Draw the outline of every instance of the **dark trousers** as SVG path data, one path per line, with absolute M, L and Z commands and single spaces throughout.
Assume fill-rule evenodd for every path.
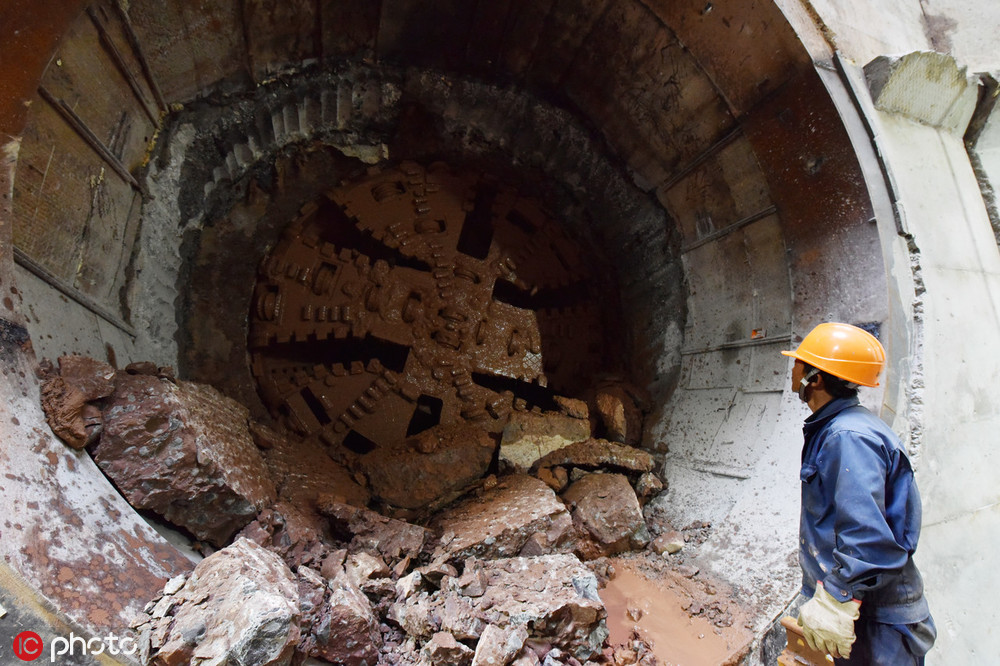
M 852 647 L 850 659 L 835 659 L 836 666 L 924 666 L 924 656 L 933 644 L 936 637 L 936 629 L 932 618 L 928 617 L 924 621 L 906 625 L 893 625 L 881 623 L 862 617 L 855 624 L 855 631 L 857 639 Z

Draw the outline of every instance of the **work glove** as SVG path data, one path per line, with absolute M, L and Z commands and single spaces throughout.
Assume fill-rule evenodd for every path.
M 856 639 L 854 624 L 860 614 L 860 601 L 852 599 L 846 602 L 839 602 L 824 589 L 822 582 L 818 582 L 814 596 L 801 607 L 797 622 L 802 627 L 805 640 L 812 649 L 840 658 L 849 658 L 852 646 Z

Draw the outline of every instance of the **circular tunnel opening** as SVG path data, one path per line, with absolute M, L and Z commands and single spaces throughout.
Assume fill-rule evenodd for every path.
M 784 461 L 772 445 L 776 426 L 797 419 L 783 398 L 786 368 L 777 353 L 847 285 L 831 259 L 846 248 L 861 266 L 858 282 L 878 274 L 881 263 L 851 151 L 807 56 L 775 6 L 733 16 L 646 5 L 507 7 L 489 17 L 471 6 L 452 15 L 438 7 L 296 7 L 280 22 L 263 5 L 246 14 L 174 3 L 162 15 L 137 2 L 82 16 L 47 70 L 22 143 L 14 189 L 14 239 L 28 326 L 40 357 L 79 351 L 114 362 L 155 361 L 135 384 L 171 383 L 165 366 L 244 405 L 256 455 L 280 462 L 282 483 L 346 535 L 342 504 L 375 506 L 403 519 L 461 486 L 409 507 L 405 482 L 388 505 L 371 504 L 372 459 L 382 456 L 399 476 L 398 442 L 407 442 L 406 459 L 450 450 L 448 427 L 468 425 L 490 436 L 472 446 L 479 493 L 492 490 L 489 473 L 504 471 L 495 447 L 541 412 L 586 424 L 586 434 L 642 447 L 670 488 L 661 494 L 634 460 L 623 466 L 608 449 L 593 462 L 553 464 L 540 476 L 561 490 L 602 470 L 620 473 L 677 543 L 689 543 L 694 581 L 699 563 L 761 603 L 751 623 L 759 631 L 793 585 L 794 573 L 781 546 L 760 547 L 768 506 L 755 498 L 774 482 L 768 471 Z M 158 587 L 184 567 L 105 490 L 100 495 L 117 519 L 94 513 L 87 526 L 133 554 Z M 279 512 L 256 521 L 268 539 L 311 548 L 307 530 Z M 90 73 L 131 72 L 92 109 L 80 94 Z M 841 319 L 880 322 L 885 304 L 866 292 Z M 38 582 L 55 570 L 12 542 L 13 558 Z M 348 490 L 318 506 L 313 472 L 327 474 Z M 80 473 L 99 477 L 75 456 L 54 487 L 80 488 Z M 815 199 L 836 202 L 837 225 L 815 225 Z M 172 42 L 165 27 L 190 23 L 211 29 Z M 773 37 L 767 49 L 731 27 L 751 24 Z M 79 311 L 101 320 L 96 327 L 54 324 Z M 748 57 L 718 50 L 728 34 Z M 62 197 L 79 216 L 65 216 L 48 203 Z M 135 105 L 135 109 L 106 109 L 108 99 Z M 259 497 L 290 501 L 278 488 Z M 640 408 L 648 410 L 645 428 L 635 426 Z M 119 590 L 99 576 L 94 589 Z M 773 511 L 787 528 L 789 510 Z

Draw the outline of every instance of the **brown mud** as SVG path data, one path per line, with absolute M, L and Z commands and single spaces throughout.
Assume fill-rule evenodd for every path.
M 751 632 L 745 628 L 742 612 L 714 585 L 697 576 L 688 578 L 678 571 L 655 561 L 655 556 L 646 553 L 636 557 L 623 557 L 610 560 L 616 574 L 599 593 L 608 613 L 607 626 L 610 632 L 609 642 L 616 646 L 638 639 L 650 646 L 659 666 L 722 666 L 739 663 L 745 654 L 753 637 Z

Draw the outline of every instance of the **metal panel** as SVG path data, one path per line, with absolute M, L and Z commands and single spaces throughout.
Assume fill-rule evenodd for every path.
M 130 0 L 128 14 L 153 72 L 167 102 L 185 102 L 205 92 L 212 85 L 221 80 L 238 77 L 241 73 L 248 76 L 248 62 L 240 10 L 241 0 L 208 0 L 196 3 L 164 2 L 160 0 Z
M 318 58 L 320 49 L 319 18 L 315 0 L 243 0 L 243 8 L 248 51 L 254 79 L 259 82 L 265 79 L 271 74 L 282 71 L 288 64 L 297 65 L 310 58 Z
M 641 0 L 668 24 L 729 100 L 736 115 L 742 114 L 794 76 L 797 70 L 812 68 L 812 62 L 777 5 L 767 2 L 707 2 L 703 0 Z
M 706 160 L 677 183 L 658 191 L 658 196 L 674 218 L 683 236 L 683 244 L 688 245 L 724 228 L 733 223 L 767 208 L 771 203 L 767 184 L 748 140 L 740 135 Z
M 320 21 L 322 29 L 322 56 L 326 58 L 352 55 L 374 51 L 381 7 L 381 0 L 320 0 Z
M 705 348 L 741 340 L 788 333 L 790 324 L 790 288 L 788 274 L 784 264 L 785 248 L 777 216 L 770 216 L 697 248 L 684 255 L 689 285 L 687 341 L 688 348 Z
M 689 53 L 678 43 L 676 38 L 648 9 L 637 3 L 614 3 L 598 21 L 566 76 L 565 90 L 591 117 L 632 168 L 651 186 L 659 184 L 727 132 L 734 125 L 725 103 Z

